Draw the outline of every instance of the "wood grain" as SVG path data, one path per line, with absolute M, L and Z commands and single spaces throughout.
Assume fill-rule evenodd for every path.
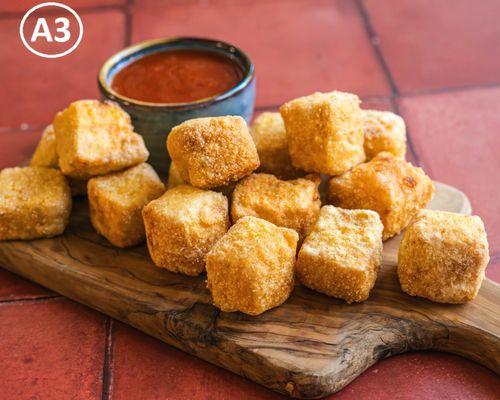
M 378 360 L 406 351 L 433 349 L 455 353 L 479 362 L 500 374 L 500 286 L 486 279 L 476 299 L 467 305 L 443 305 L 408 296 L 401 292 L 395 272 L 398 237 L 387 242 L 384 249 L 384 264 L 370 299 L 364 303 L 350 305 L 298 286 L 285 304 L 258 317 L 252 317 L 237 313 L 222 313 L 211 305 L 209 293 L 205 287 L 205 276 L 193 278 L 167 272 L 154 267 L 149 258 L 145 246 L 125 250 L 114 248 L 92 230 L 88 222 L 86 202 L 76 202 L 71 224 L 64 235 L 58 238 L 26 242 L 14 241 L 0 243 L 0 266 L 126 323 L 161 340 L 196 356 L 223 367 L 272 389 L 299 398 L 318 398 L 340 390 Z M 470 204 L 460 191 L 440 184 L 431 208 L 470 213 Z

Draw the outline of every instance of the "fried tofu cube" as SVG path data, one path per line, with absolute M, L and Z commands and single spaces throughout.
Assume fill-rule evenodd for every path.
M 37 146 L 30 162 L 30 166 L 36 167 L 40 167 L 59 168 L 58 158 L 56 150 L 56 138 L 54 129 L 53 125 L 48 125 L 45 129 L 42 134 L 41 138 Z
M 253 122 L 251 131 L 257 150 L 260 161 L 260 166 L 258 171 L 275 175 L 281 179 L 293 179 L 303 176 L 304 172 L 294 167 L 290 157 L 284 122 L 279 112 L 263 112 Z
M 405 159 L 406 149 L 406 127 L 403 118 L 396 114 L 388 111 L 366 110 L 362 110 L 364 138 L 364 148 L 367 160 L 371 159 L 381 152 L 387 151 L 400 158 Z
M 181 177 L 177 168 L 173 162 L 171 162 L 169 167 L 169 171 L 167 185 L 168 189 L 178 186 L 182 184 L 186 184 L 186 183 Z
M 293 164 L 297 168 L 310 172 L 315 172 L 330 175 L 340 175 L 365 160 L 363 145 L 364 137 L 362 127 L 361 111 L 359 105 L 360 101 L 357 95 L 336 91 L 328 93 L 315 93 L 309 96 L 301 97 L 291 101 L 281 106 L 280 111 L 284 121 L 290 156 Z
M 197 188 L 183 184 L 168 190 L 162 197 L 149 203 L 143 210 L 143 216 L 146 229 L 147 243 L 152 260 L 158 267 L 192 276 L 196 276 L 204 271 L 206 255 L 216 241 L 224 235 L 229 227 L 228 203 L 227 199 L 223 194 Z
M 137 245 L 145 240 L 145 230 L 142 215 L 142 208 L 151 201 L 161 196 L 165 191 L 165 187 L 154 170 L 149 164 L 143 163 L 123 171 L 93 178 L 88 181 L 88 197 L 91 222 L 95 230 L 115 246 L 122 248 Z
M 294 270 L 296 250 L 298 236 L 295 231 L 277 226 L 262 219 L 249 216 L 240 219 L 229 230 L 214 246 L 206 257 L 207 285 L 211 293 L 215 306 L 226 312 L 238 311 L 251 315 L 258 315 L 285 302 L 293 290 L 294 284 Z
M 359 165 L 343 175 L 331 178 L 329 182 L 328 195 L 330 203 L 336 206 L 348 209 L 368 209 L 378 212 L 384 226 L 383 240 L 385 240 L 401 232 L 427 203 L 431 200 L 434 192 L 434 186 L 431 180 L 422 170 L 387 152 L 381 152 L 369 162 Z
M 182 184 L 188 184 L 182 180 L 179 173 L 177 168 L 173 162 L 171 162 L 169 169 L 168 182 L 167 186 L 169 189 L 178 186 Z M 227 197 L 230 198 L 234 189 L 236 184 L 234 181 L 228 184 L 229 185 L 213 188 L 211 189 L 214 191 L 219 192 L 223 194 Z
M 41 167 L 15 167 L 3 169 L 0 173 L 0 240 L 22 240 L 51 237 L 62 234 L 68 223 L 72 205 L 71 194 L 67 181 L 61 172 L 57 169 Z
M 487 238 L 483 222 L 479 217 L 463 215 L 441 211 L 423 210 L 406 229 L 399 248 L 397 271 L 402 290 L 412 296 L 420 296 L 436 302 L 445 303 L 463 303 L 473 300 L 479 291 L 489 260 L 489 254 Z
M 296 266 L 297 276 L 300 282 L 307 287 L 314 290 L 336 298 L 342 299 L 349 303 L 366 301 L 375 283 L 380 266 L 382 251 L 382 236 L 383 226 L 377 213 L 370 210 L 347 210 L 327 205 L 321 208 L 320 216 L 312 231 L 305 240 L 299 252 Z
M 264 219 L 279 226 L 295 230 L 301 238 L 305 236 L 317 219 L 321 205 L 318 188 L 320 182 L 319 175 L 315 181 L 299 178 L 295 180 L 286 181 L 280 180 L 273 175 L 260 173 L 262 174 L 253 174 L 239 182 L 234 190 L 232 198 L 231 213 L 233 223 L 246 216 L 252 216 Z
M 64 110 L 56 114 L 54 121 L 57 153 L 59 158 L 59 165 L 63 173 L 74 178 L 85 179 L 98 175 L 102 175 L 136 165 L 146 161 L 149 155 L 142 137 L 134 132 L 129 115 L 116 104 L 111 102 L 100 102 L 96 100 L 80 100 L 71 104 Z
M 259 158 L 252 138 L 245 120 L 238 116 L 226 116 L 220 117 L 197 118 L 189 120 L 173 128 L 168 136 L 167 143 L 168 152 L 176 166 L 181 177 L 184 181 L 196 187 L 203 188 L 213 188 L 223 186 L 247 176 L 259 166 Z
M 30 166 L 55 168 L 59 169 L 59 158 L 56 149 L 56 137 L 53 125 L 48 125 L 44 131 L 30 162 Z M 67 177 L 67 180 L 73 196 L 82 196 L 87 194 L 87 180 L 84 180 Z

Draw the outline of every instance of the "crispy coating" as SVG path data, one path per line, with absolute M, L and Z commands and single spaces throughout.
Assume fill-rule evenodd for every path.
M 54 128 L 52 124 L 47 126 L 43 132 L 40 140 L 37 146 L 30 162 L 30 166 L 36 167 L 36 166 L 40 167 L 59 168 L 58 158 L 56 150 L 56 140 Z
M 253 174 L 239 182 L 233 193 L 231 209 L 231 214 L 233 223 L 245 216 L 252 216 L 261 218 L 280 226 L 295 230 L 301 238 L 305 236 L 317 219 L 321 205 L 318 189 L 320 181 L 318 175 L 315 181 L 299 178 L 295 180 L 286 181 L 280 180 L 273 175 L 260 173 L 262 174 Z
M 299 252 L 296 268 L 297 276 L 301 283 L 312 289 L 330 296 L 342 299 L 350 303 L 363 301 L 367 299 L 375 283 L 380 266 L 382 250 L 382 236 L 383 226 L 377 213 L 369 210 L 347 210 L 326 205 L 322 207 L 319 218 L 311 233 L 306 239 Z
M 181 177 L 177 168 L 173 162 L 171 162 L 169 168 L 168 181 L 167 185 L 168 189 L 178 186 L 182 184 L 186 184 L 186 183 Z
M 170 163 L 168 181 L 167 187 L 170 188 L 168 189 L 178 186 L 182 184 L 188 184 L 182 180 L 177 168 L 173 162 Z M 211 190 L 222 193 L 227 197 L 230 198 L 234 189 L 236 185 L 235 181 L 228 184 L 229 185 L 213 188 Z
M 260 161 L 260 166 L 258 171 L 275 175 L 281 179 L 293 179 L 303 176 L 304 172 L 294 167 L 290 157 L 284 122 L 279 112 L 263 112 L 253 122 L 251 131 L 256 146 Z
M 144 206 L 164 193 L 165 187 L 154 170 L 149 164 L 143 163 L 123 171 L 90 179 L 88 183 L 88 195 L 91 223 L 98 233 L 105 237 L 115 246 L 122 248 L 137 245 L 145 240 L 145 230 L 141 212 Z
M 367 160 L 371 159 L 381 152 L 387 151 L 400 158 L 405 159 L 406 149 L 406 128 L 405 123 L 402 117 L 394 113 L 386 111 L 368 110 L 362 110 L 364 138 L 364 148 Z
M 59 158 L 56 149 L 56 137 L 53 125 L 48 125 L 44 131 L 30 162 L 30 166 L 46 167 L 59 169 Z M 82 196 L 87 194 L 87 180 L 78 179 L 67 177 L 67 180 L 73 196 Z
M 204 270 L 205 258 L 207 253 L 218 239 L 224 235 L 229 227 L 228 203 L 227 199 L 223 194 L 196 188 L 190 185 L 180 185 L 167 191 L 162 197 L 149 203 L 143 210 L 143 216 L 146 229 L 147 242 L 150 254 L 154 263 L 159 267 L 165 268 L 171 271 L 193 276 L 199 275 Z
M 211 293 L 215 306 L 226 312 L 240 311 L 250 315 L 258 315 L 285 302 L 293 290 L 294 282 L 294 270 L 296 250 L 298 236 L 295 231 L 277 226 L 262 219 L 249 216 L 242 218 L 219 240 L 208 254 L 206 259 L 207 285 Z
M 360 101 L 357 95 L 335 91 L 328 93 L 315 93 L 309 96 L 301 97 L 284 104 L 279 108 L 285 124 L 289 151 L 293 165 L 297 168 L 310 172 L 323 173 L 329 175 L 340 175 L 365 160 L 363 145 L 364 137 L 362 127 L 361 111 L 359 105 Z
M 385 240 L 397 234 L 409 224 L 412 219 L 421 209 L 425 207 L 432 197 L 434 192 L 434 186 L 429 177 L 425 175 L 424 171 L 387 152 L 381 152 L 369 162 L 360 165 L 340 176 L 331 178 L 329 182 L 328 193 L 329 200 L 333 205 L 349 209 L 368 209 L 378 212 L 384 226 L 383 240 Z
M 81 100 L 70 104 L 65 110 L 56 114 L 54 121 L 57 153 L 59 157 L 59 164 L 63 173 L 74 178 L 85 179 L 98 175 L 102 175 L 130 167 L 146 161 L 149 155 L 142 137 L 133 131 L 130 116 L 116 104 L 111 102 L 100 102 L 96 100 Z
M 15 167 L 3 169 L 0 173 L 0 240 L 32 239 L 56 236 L 62 234 L 69 220 L 72 204 L 70 189 L 66 180 L 62 173 L 56 169 L 41 167 Z
M 397 271 L 402 290 L 410 295 L 423 297 L 433 301 L 444 303 L 462 303 L 470 301 L 477 295 L 482 282 L 489 259 L 489 254 L 487 237 L 482 220 L 476 216 L 470 216 L 441 211 L 422 210 L 405 231 L 399 250 Z
M 225 116 L 221 117 L 198 118 L 189 120 L 173 128 L 168 136 L 167 147 L 170 155 L 177 168 L 182 179 L 193 186 L 203 188 L 213 188 L 223 186 L 247 176 L 259 166 L 259 158 L 247 125 L 244 119 L 238 116 Z

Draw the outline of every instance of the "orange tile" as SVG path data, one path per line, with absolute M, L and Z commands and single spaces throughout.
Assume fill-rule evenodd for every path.
M 403 93 L 445 87 L 459 87 L 471 85 L 481 85 L 500 82 L 500 25 L 497 20 L 500 13 L 500 2 L 496 0 L 455 0 L 447 1 L 425 0 L 365 0 L 364 3 L 375 31 L 380 41 L 380 47 L 397 85 Z
M 18 18 L 6 18 L 0 20 L 0 52 L 3 56 L 0 84 L 2 91 L 0 98 L 0 109 L 4 110 L 0 123 L 0 127 L 18 127 L 22 124 L 37 125 L 50 123 L 55 113 L 72 101 L 84 98 L 93 98 L 98 96 L 97 77 L 98 70 L 106 58 L 124 46 L 125 16 L 121 11 L 106 11 L 104 12 L 81 12 L 84 28 L 84 35 L 80 46 L 72 53 L 62 58 L 54 59 L 44 59 L 30 53 L 22 44 L 17 34 L 19 23 Z
M 249 53 L 256 64 L 257 84 L 257 106 L 278 105 L 289 99 L 317 91 L 327 91 L 335 89 L 350 91 L 366 96 L 389 94 L 389 88 L 371 45 L 360 13 L 354 2 L 346 0 L 305 0 L 287 1 L 271 0 L 258 2 L 250 1 L 228 2 L 223 1 L 205 2 L 177 2 L 137 1 L 133 10 L 132 38 L 134 42 L 153 38 L 185 35 L 213 37 L 236 44 Z
M 498 283 L 500 283 L 500 254 L 496 254 L 498 255 L 493 256 L 486 270 L 486 276 L 492 280 Z
M 122 324 L 114 323 L 114 330 L 113 334 L 115 338 L 111 392 L 112 398 L 116 400 L 141 399 L 167 399 L 171 400 L 196 399 L 278 399 L 285 398 L 275 393 L 223 369 L 191 356 Z
M 494 372 L 473 362 L 454 355 L 434 352 L 422 352 L 397 355 L 381 361 L 370 368 L 348 386 L 336 394 L 326 398 L 333 400 L 346 400 L 350 399 L 363 400 L 383 400 L 387 399 L 410 400 L 416 399 L 427 400 L 441 399 L 454 400 L 493 400 L 498 398 L 498 391 L 500 387 L 500 380 Z
M 31 157 L 41 135 L 42 129 L 25 131 L 21 130 L 14 130 L 0 131 L 0 169 L 20 165 L 27 162 Z
M 424 168 L 432 178 L 455 186 L 464 191 L 471 201 L 474 214 L 481 216 L 485 222 L 492 254 L 500 253 L 500 220 L 499 209 L 500 183 L 499 179 L 500 163 L 500 137 L 497 130 L 500 125 L 500 87 L 495 88 L 471 90 L 402 98 L 399 103 L 402 114 L 406 121 L 418 155 Z
M 0 387 L 3 399 L 80 399 L 84 400 L 101 399 L 102 385 L 102 372 L 105 342 L 105 319 L 101 314 L 67 300 L 61 299 L 52 299 L 43 301 L 0 304 L 0 333 L 2 352 L 0 359 Z

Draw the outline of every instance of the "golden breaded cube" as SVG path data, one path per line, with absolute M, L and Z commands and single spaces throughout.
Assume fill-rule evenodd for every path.
M 367 299 L 375 283 L 380 266 L 382 251 L 382 236 L 383 226 L 377 213 L 370 210 L 347 210 L 327 205 L 321 208 L 320 216 L 312 231 L 305 240 L 299 252 L 296 266 L 297 276 L 301 283 L 309 288 L 336 298 L 340 298 L 350 303 L 363 301 Z
M 30 162 L 30 166 L 47 167 L 59 169 L 59 158 L 56 149 L 56 137 L 53 125 L 48 125 L 44 131 Z M 87 180 L 84 180 L 67 177 L 67 180 L 73 196 L 79 196 L 86 195 L 87 191 Z
M 232 198 L 231 213 L 233 223 L 246 216 L 252 216 L 261 218 L 280 226 L 295 230 L 301 238 L 305 236 L 317 219 L 321 205 L 318 188 L 320 182 L 319 175 L 315 181 L 299 178 L 295 180 L 286 181 L 280 180 L 273 175 L 260 173 L 262 174 L 253 174 L 239 182 L 234 190 Z
M 169 189 L 178 186 L 182 184 L 188 184 L 182 180 L 179 173 L 177 168 L 173 162 L 171 162 L 169 169 L 168 182 L 167 186 Z M 219 192 L 223 194 L 227 197 L 230 198 L 234 189 L 236 184 L 234 181 L 228 184 L 229 185 L 213 188 L 211 189 L 214 191 Z
M 481 285 L 489 259 L 489 254 L 487 237 L 482 220 L 476 216 L 470 216 L 441 211 L 423 210 L 406 229 L 399 248 L 397 271 L 402 290 L 412 296 L 420 296 L 436 302 L 447 303 L 462 303 L 470 301 L 475 298 Z
M 363 145 L 364 137 L 362 127 L 361 111 L 359 105 L 360 101 L 357 95 L 335 91 L 328 93 L 315 93 L 309 96 L 301 97 L 284 104 L 279 108 L 285 124 L 289 151 L 293 165 L 298 168 L 310 172 L 323 173 L 329 175 L 340 175 L 365 160 Z
M 196 188 L 190 185 L 180 185 L 166 191 L 162 197 L 149 203 L 143 210 L 143 216 L 146 229 L 147 242 L 150 254 L 155 265 L 171 271 L 193 276 L 199 275 L 204 269 L 206 255 L 216 241 L 224 235 L 229 227 L 228 203 L 227 199 L 223 194 Z
M 56 114 L 53 124 L 55 129 L 57 153 L 59 158 L 59 165 L 63 173 L 74 178 L 84 179 L 117 171 L 139 164 L 147 160 L 149 154 L 146 148 L 142 137 L 134 132 L 129 115 L 116 104 L 111 102 L 100 102 L 96 100 L 80 100 L 71 104 L 64 110 Z
M 275 175 L 281 179 L 291 179 L 303 176 L 304 172 L 294 167 L 290 157 L 284 122 L 279 112 L 263 112 L 253 122 L 251 131 L 256 146 L 260 161 L 259 172 L 269 173 Z
M 262 219 L 249 216 L 240 219 L 214 246 L 206 257 L 207 285 L 211 293 L 215 306 L 226 312 L 240 311 L 250 315 L 258 315 L 285 302 L 293 290 L 294 282 L 294 270 L 296 250 L 298 236 L 295 231 L 277 226 Z
M 53 125 L 48 125 L 45 129 L 42 134 L 41 138 L 37 146 L 30 162 L 30 166 L 36 167 L 36 166 L 40 167 L 59 168 L 58 158 L 56 150 L 56 139 L 54 130 Z
M 368 110 L 362 110 L 364 138 L 364 148 L 367 160 L 371 159 L 381 152 L 387 151 L 398 157 L 405 159 L 406 149 L 406 128 L 405 123 L 402 117 L 394 113 L 386 111 Z
M 329 201 L 336 206 L 349 209 L 368 209 L 378 212 L 384 226 L 383 240 L 385 240 L 397 234 L 409 224 L 412 219 L 421 209 L 425 207 L 432 197 L 434 192 L 434 186 L 431 180 L 422 170 L 387 152 L 381 152 L 369 162 L 357 166 L 350 171 L 340 176 L 331 178 L 329 182 L 328 193 Z
M 67 181 L 61 172 L 57 169 L 41 167 L 13 167 L 0 171 L 0 240 L 32 239 L 56 236 L 62 234 L 68 223 L 72 205 L 71 194 Z
M 186 184 L 186 183 L 181 177 L 177 168 L 173 162 L 171 162 L 169 168 L 168 181 L 167 186 L 169 189 L 178 186 L 182 184 Z
M 123 171 L 90 179 L 88 183 L 88 197 L 91 222 L 96 231 L 107 239 L 115 246 L 122 248 L 137 245 L 145 240 L 145 230 L 142 215 L 142 208 L 151 201 L 161 196 L 165 191 L 165 187 L 154 170 L 149 164 L 143 163 Z
M 173 128 L 168 136 L 167 145 L 170 156 L 175 164 L 182 179 L 193 186 L 201 188 L 213 188 L 223 186 L 247 176 L 259 166 L 259 160 L 254 142 L 244 119 L 238 116 L 225 116 L 221 117 L 198 118 L 189 120 Z

